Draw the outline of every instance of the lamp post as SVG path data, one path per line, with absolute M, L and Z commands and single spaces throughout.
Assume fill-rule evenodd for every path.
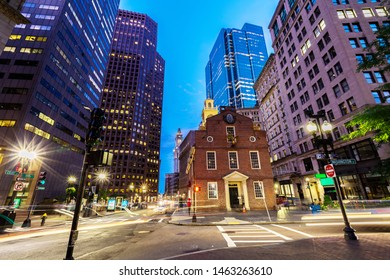
M 18 152 L 18 157 L 20 158 L 21 162 L 21 172 L 19 173 L 23 174 L 25 172 L 26 162 L 27 160 L 27 166 L 30 162 L 30 161 L 34 160 L 37 156 L 36 152 L 32 151 L 29 151 L 25 149 L 23 149 Z M 31 186 L 30 188 L 32 191 L 32 196 L 30 206 L 28 207 L 28 211 L 27 216 L 22 225 L 22 227 L 31 227 L 31 221 L 30 217 L 32 209 L 32 208 L 34 204 L 36 194 L 36 190 L 37 186 Z
M 312 204 L 314 204 L 313 198 L 310 185 L 309 180 L 309 178 L 306 178 L 305 180 L 307 183 L 307 188 L 309 191 L 311 199 Z
M 321 110 L 316 115 L 310 112 L 306 114 L 311 118 L 315 118 L 316 122 L 310 121 L 308 122 L 307 127 L 308 131 L 312 134 L 314 138 L 314 142 L 318 149 L 322 146 L 325 156 L 325 160 L 327 164 L 330 164 L 330 156 L 328 148 L 328 144 L 333 151 L 333 142 L 331 138 L 327 136 L 325 139 L 324 134 L 329 134 L 332 130 L 332 126 L 325 118 L 325 111 Z M 359 240 L 355 234 L 355 230 L 350 226 L 343 201 L 341 196 L 341 192 L 337 176 L 334 179 L 334 183 L 338 200 L 345 225 L 344 230 L 344 238 L 347 240 Z M 317 131 L 319 131 L 319 136 L 316 135 Z M 320 121 L 322 118 L 322 125 L 320 125 Z

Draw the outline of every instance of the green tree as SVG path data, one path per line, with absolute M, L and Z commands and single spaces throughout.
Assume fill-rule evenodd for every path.
M 390 105 L 376 105 L 365 110 L 361 113 L 356 115 L 352 120 L 345 125 L 347 127 L 357 127 L 359 128 L 343 137 L 345 140 L 349 140 L 366 135 L 367 133 L 374 132 L 373 139 L 378 144 L 386 143 L 390 142 Z
M 69 203 L 72 197 L 74 197 L 76 193 L 76 188 L 74 187 L 69 187 L 67 188 L 66 189 L 66 202 Z

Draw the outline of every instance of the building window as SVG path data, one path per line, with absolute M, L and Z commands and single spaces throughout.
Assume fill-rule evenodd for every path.
M 328 119 L 329 121 L 333 121 L 335 119 L 334 114 L 332 110 L 329 110 L 327 113 Z
M 359 23 L 352 23 L 352 25 L 354 32 L 362 32 L 362 30 Z
M 238 161 L 238 157 L 237 152 L 228 152 L 229 166 L 230 169 L 237 169 L 239 168 Z
M 359 40 L 361 48 L 367 48 L 368 43 L 366 38 L 359 38 Z
M 303 158 L 303 162 L 305 170 L 306 171 L 310 171 L 314 170 L 314 169 L 311 158 L 305 158 L 304 160 Z
M 352 48 L 358 48 L 359 46 L 356 39 L 352 38 L 350 39 L 349 40 L 350 44 Z
M 264 189 L 263 182 L 261 181 L 254 181 L 253 183 L 254 187 L 255 197 L 256 199 L 260 199 L 265 198 L 264 193 Z
M 348 33 L 352 32 L 352 31 L 351 27 L 349 23 L 345 23 L 344 25 L 343 23 L 343 27 L 345 32 Z
M 378 15 L 378 16 L 382 16 L 385 17 L 389 14 L 388 13 L 385 7 L 378 7 L 376 8 L 375 8 Z
M 369 24 L 373 32 L 377 32 L 379 29 L 379 24 L 376 22 L 373 22 L 369 23 Z
M 374 15 L 373 11 L 369 8 L 363 8 L 362 10 L 364 17 L 373 17 Z
M 353 111 L 357 109 L 357 106 L 355 102 L 353 97 L 352 97 L 348 99 L 347 98 L 347 103 L 350 110 L 351 111 Z
M 375 82 L 374 81 L 373 76 L 371 72 L 363 72 L 363 74 L 367 82 L 367 83 L 371 84 Z
M 207 169 L 210 170 L 215 170 L 217 169 L 216 164 L 216 152 L 208 152 L 206 153 L 207 159 Z
M 217 182 L 209 182 L 207 183 L 208 187 L 208 199 L 218 199 L 218 191 Z
M 260 169 L 260 164 L 259 155 L 258 151 L 250 151 L 250 156 L 251 168 L 254 169 Z
M 376 71 L 374 71 L 374 74 L 377 81 L 377 83 L 382 83 L 386 82 L 384 75 L 380 72 Z
M 343 102 L 339 104 L 339 108 L 342 116 L 344 116 L 348 113 L 347 108 L 344 102 Z
M 227 139 L 228 143 L 230 143 L 234 142 L 235 136 L 235 127 L 233 126 L 228 126 L 226 127 Z

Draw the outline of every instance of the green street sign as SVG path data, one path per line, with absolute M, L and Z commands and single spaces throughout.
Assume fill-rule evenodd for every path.
M 45 190 L 45 187 L 41 186 L 39 186 L 38 185 L 37 190 Z
M 318 173 L 320 174 L 315 174 L 315 178 L 320 179 L 322 179 L 327 178 L 326 174 L 322 173 Z
M 19 172 L 10 170 L 5 170 L 5 174 L 8 175 L 19 175 Z
M 356 165 L 356 163 L 357 163 L 355 159 L 339 159 L 335 160 L 331 160 L 331 163 L 334 165 Z
M 25 178 L 32 178 L 30 179 L 34 178 L 34 174 L 28 174 L 22 173 L 22 176 L 20 177 Z

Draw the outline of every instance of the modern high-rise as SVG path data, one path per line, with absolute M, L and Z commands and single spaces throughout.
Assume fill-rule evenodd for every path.
M 253 88 L 254 83 L 261 72 L 267 60 L 268 56 L 262 27 L 247 23 L 245 23 L 241 29 L 237 29 L 223 28 L 220 32 L 209 56 L 209 60 L 205 69 L 206 81 L 206 98 L 210 98 L 214 100 L 216 106 L 228 106 L 238 108 L 250 108 L 255 106 L 257 101 L 255 92 Z
M 45 198 L 64 197 L 69 176 L 80 176 L 85 148 L 85 140 L 91 109 L 100 106 L 105 71 L 108 60 L 111 40 L 120 0 L 107 1 L 99 0 L 82 1 L 78 0 L 28 0 L 23 4 L 22 13 L 32 23 L 15 25 L 0 59 L 0 204 L 22 203 L 22 206 L 30 203 L 36 185 L 39 172 L 47 172 L 45 185 L 36 191 L 36 203 Z M 28 151 L 19 153 L 23 149 Z
M 268 133 L 277 132 L 271 137 L 272 143 L 271 155 L 274 174 L 277 181 L 275 187 L 280 195 L 304 199 L 308 202 L 312 199 L 320 201 L 327 195 L 335 199 L 335 188 L 333 184 L 316 178 L 314 174 L 323 173 L 323 149 L 314 145 L 313 136 L 307 131 L 306 126 L 311 119 L 322 123 L 325 119 L 334 126 L 330 136 L 333 140 L 333 150 L 330 156 L 337 162 L 336 171 L 340 184 L 343 198 L 352 199 L 378 199 L 389 195 L 389 190 L 385 179 L 376 168 L 385 159 L 389 157 L 389 145 L 377 146 L 372 140 L 372 134 L 349 141 L 340 138 L 352 130 L 345 126 L 354 116 L 370 106 L 381 104 L 385 106 L 390 103 L 390 91 L 380 88 L 390 77 L 388 73 L 381 72 L 377 67 L 358 72 L 357 67 L 364 57 L 369 57 L 370 53 L 366 48 L 370 42 L 376 39 L 376 32 L 379 26 L 390 24 L 388 8 L 379 0 L 322 1 L 310 0 L 301 1 L 289 0 L 280 0 L 269 25 L 275 53 L 274 62 L 270 62 L 269 73 L 262 73 L 257 88 L 260 98 L 259 103 L 264 105 L 262 112 L 268 126 Z M 272 70 L 278 73 L 278 81 L 266 77 L 272 77 Z M 275 83 L 270 87 L 265 87 L 261 80 Z M 312 118 L 313 113 L 318 117 L 324 114 L 324 120 Z M 276 118 L 280 110 L 286 115 L 281 118 Z M 267 105 L 268 97 L 272 98 Z
M 0 54 L 1 54 L 12 31 L 16 24 L 26 24 L 30 22 L 22 15 L 20 11 L 23 5 L 24 0 L 11 0 L 5 1 L 5 0 L 0 2 Z
M 106 187 L 109 195 L 120 199 L 156 200 L 158 193 L 160 158 L 160 145 L 162 114 L 165 61 L 157 51 L 157 23 L 148 16 L 144 14 L 123 10 L 119 10 L 116 21 L 107 70 L 105 78 L 101 108 L 105 111 L 106 118 L 105 125 L 105 135 L 102 144 L 102 148 L 109 151 L 113 154 L 113 162 L 111 167 L 107 169 L 110 179 Z

